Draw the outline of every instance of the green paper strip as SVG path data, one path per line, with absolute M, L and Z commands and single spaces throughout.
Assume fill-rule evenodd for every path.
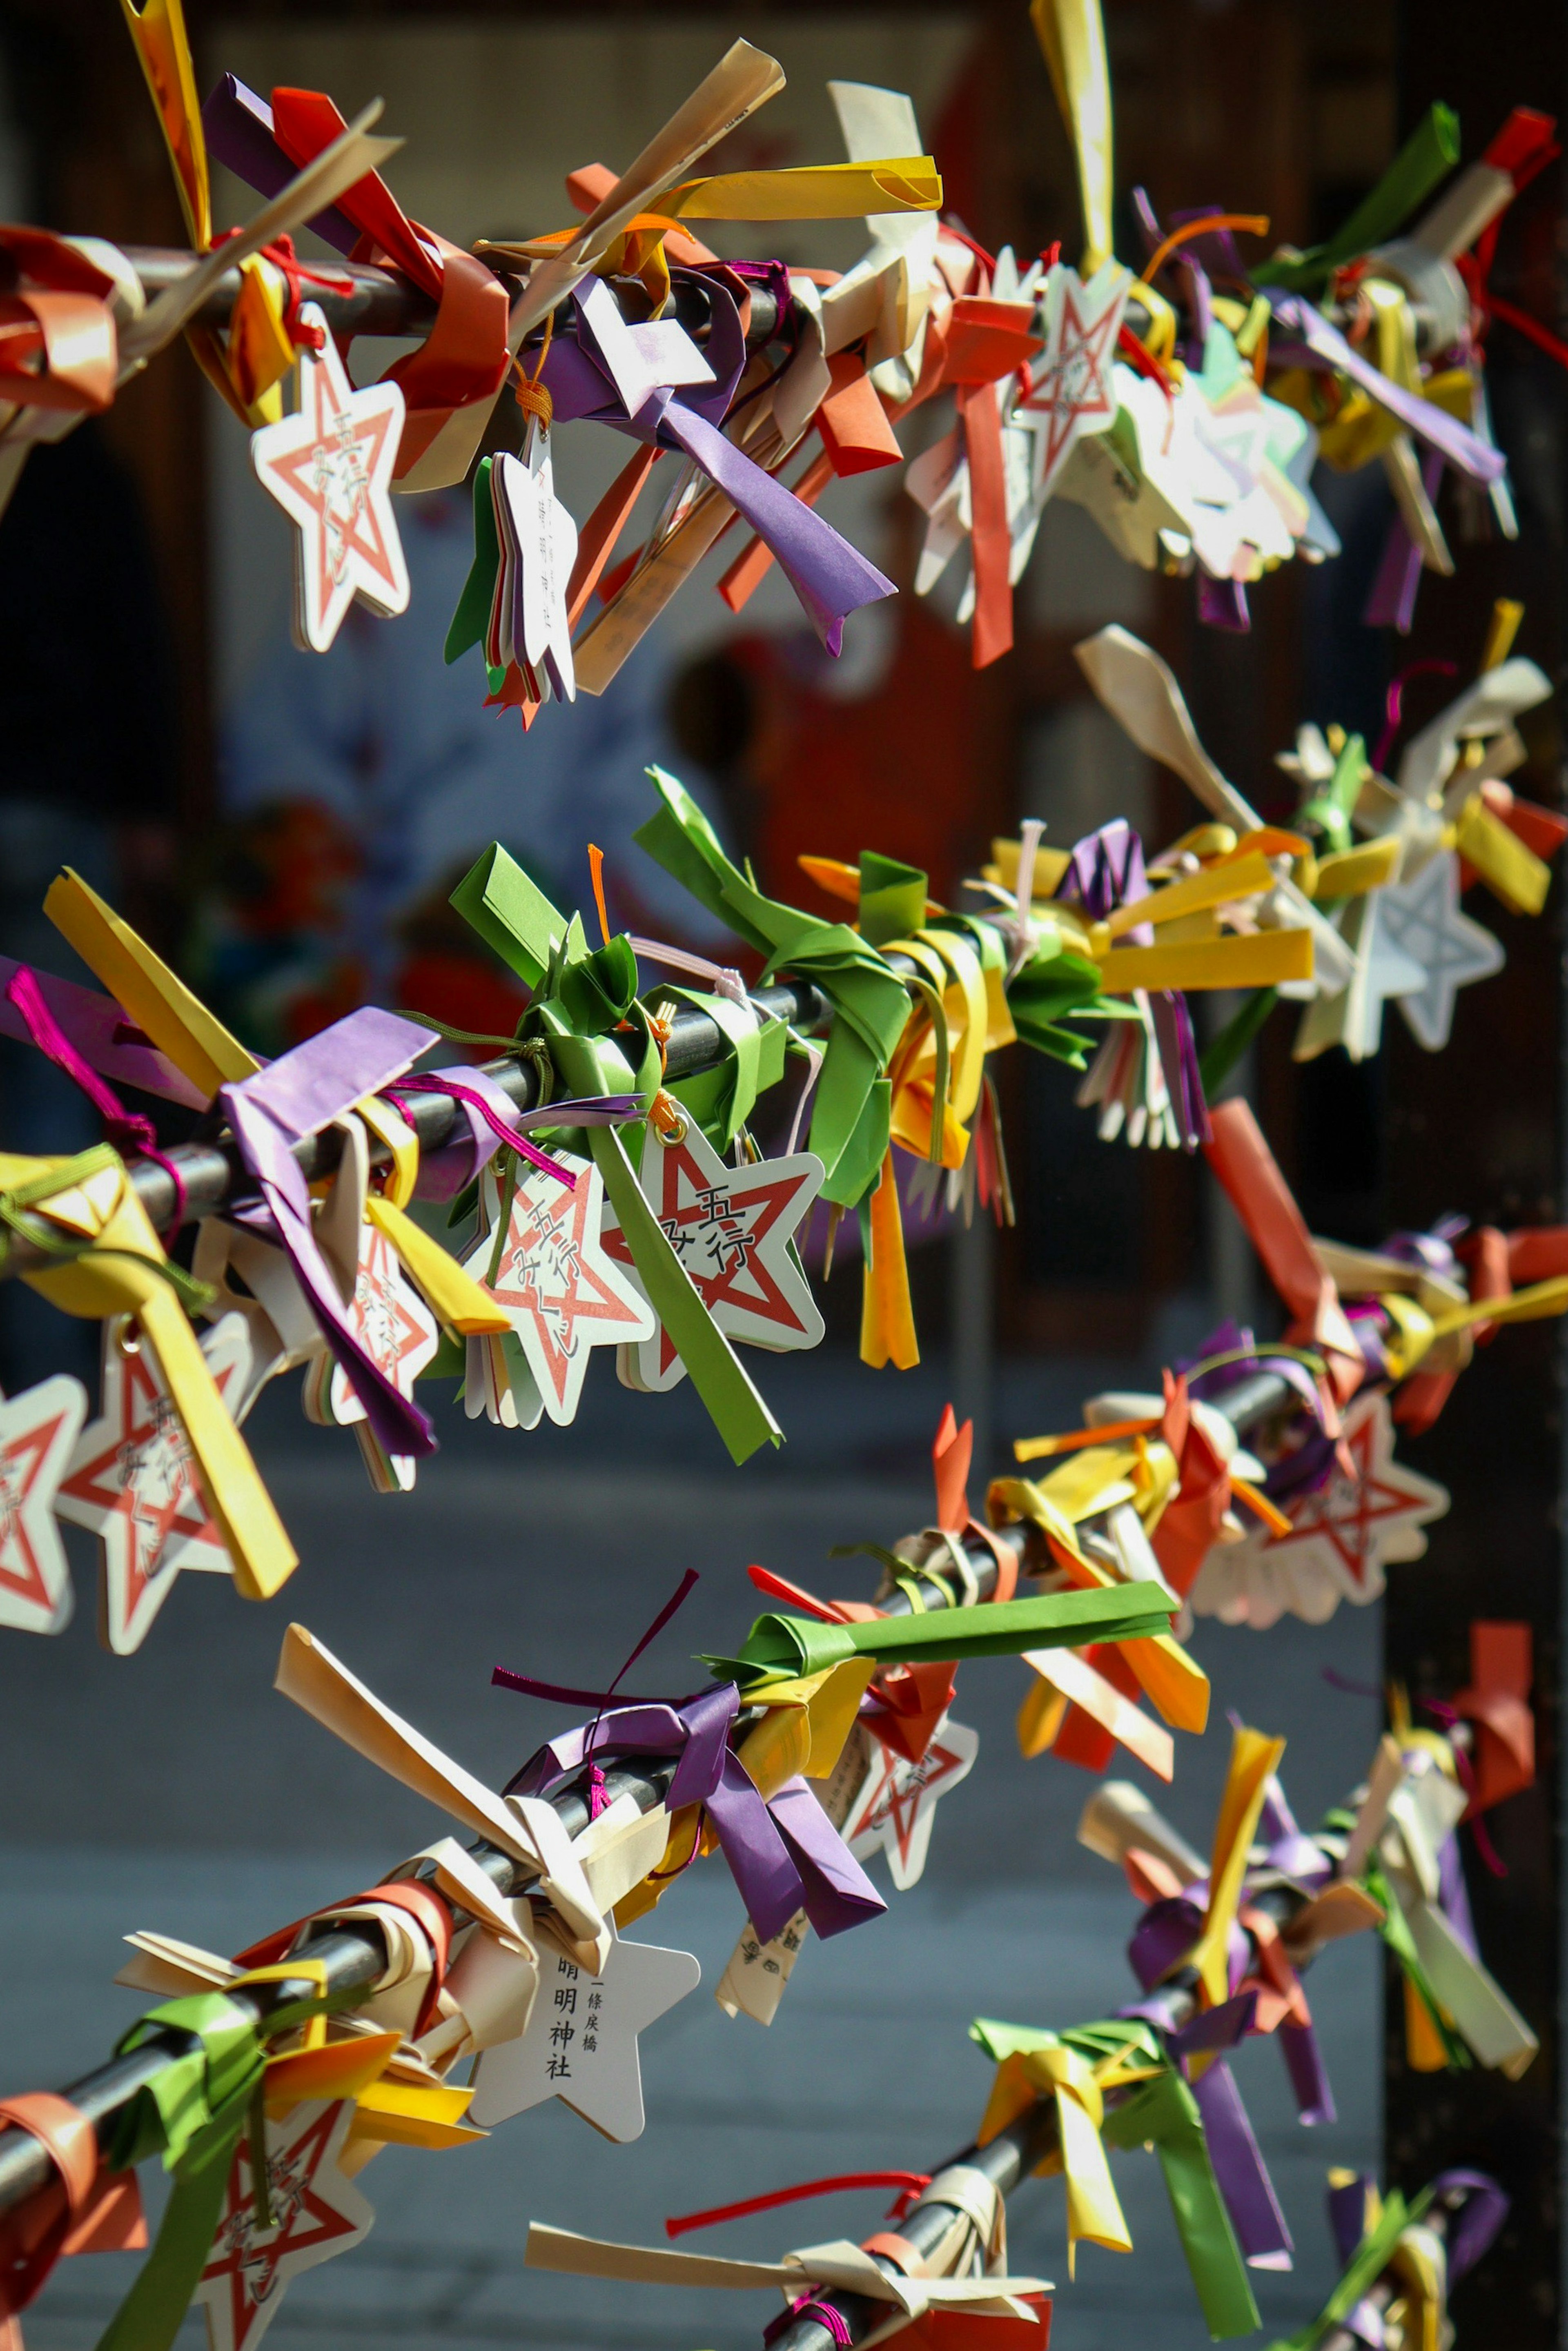
M 1394 236 L 1458 160 L 1460 143 L 1458 116 L 1446 105 L 1435 102 L 1385 174 L 1331 239 L 1293 257 L 1275 255 L 1255 273 L 1255 283 L 1293 290 L 1321 285 L 1335 267 L 1371 251 Z
M 475 549 L 473 562 L 451 622 L 444 645 L 444 661 L 450 666 L 470 647 L 483 644 L 487 633 L 500 556 L 490 485 L 492 458 L 481 458 L 475 475 L 473 496 Z
M 872 851 L 862 851 L 859 862 L 860 887 L 858 912 L 860 934 L 875 947 L 911 935 L 924 926 L 929 878 L 925 872 Z
M 888 1142 L 886 1101 L 873 1092 L 909 1020 L 909 992 L 870 942 L 843 924 L 830 924 L 765 895 L 727 857 L 706 819 L 678 780 L 654 767 L 649 769 L 662 805 L 634 836 L 640 845 L 715 916 L 766 956 L 765 979 L 784 969 L 820 987 L 833 1008 L 834 1019 L 812 1108 L 810 1147 L 825 1164 L 824 1197 L 852 1207 L 879 1172 Z
M 1407 2208 L 1400 2192 L 1393 2189 L 1385 2200 L 1377 2225 L 1364 2236 L 1321 2313 L 1296 2335 L 1270 2347 L 1271 2351 L 1312 2351 L 1354 2308 L 1386 2267 L 1405 2230 L 1421 2220 L 1433 2199 L 1430 2187 L 1420 2192 Z
M 531 990 L 539 987 L 554 955 L 559 953 L 570 932 L 568 921 L 498 841 L 484 852 L 452 893 L 449 902 Z
M 1224 2339 L 1249 2334 L 1261 2324 L 1241 2252 L 1209 2158 L 1200 2112 L 1191 2091 L 1172 2066 L 1157 2079 L 1142 2085 L 1126 2102 L 1108 2110 L 1102 2137 L 1108 2147 L 1130 2147 L 1154 2142 L 1187 2263 L 1211 2337 Z
M 703 1660 L 720 1678 L 733 1678 L 744 1687 L 767 1678 L 807 1677 L 855 1656 L 872 1656 L 883 1664 L 1019 1654 L 1028 1648 L 1131 1640 L 1166 1633 L 1176 1604 L 1160 1585 L 1136 1582 L 1099 1589 L 1052 1593 L 909 1617 L 889 1617 L 852 1624 L 824 1623 L 770 1612 L 758 1618 L 736 1659 L 705 1656 Z
M 613 1128 L 588 1129 L 588 1141 L 648 1298 L 686 1367 L 687 1372 L 737 1467 L 766 1443 L 780 1444 L 783 1433 L 723 1333 L 718 1330 L 639 1186 L 619 1133 Z
M 1211 2335 L 1219 2340 L 1251 2332 L 1260 2322 L 1243 2258 L 1208 2156 L 1200 2111 L 1190 2090 L 1171 2062 L 1159 2033 L 1144 2019 L 1111 2019 L 1059 2033 L 981 2018 L 969 2026 L 970 2037 L 998 2064 L 1010 2054 L 1060 2045 L 1070 2046 L 1094 2064 L 1112 2055 L 1127 2055 L 1162 2067 L 1162 2074 L 1106 2107 L 1101 2137 L 1105 2147 L 1124 2150 L 1152 2143 L 1157 2152 L 1186 2260 Z
M 1199 1060 L 1200 1081 L 1206 1100 L 1211 1101 L 1260 1030 L 1279 1001 L 1279 987 L 1268 987 L 1252 991 L 1239 1010 L 1208 1044 Z
M 98 2346 L 98 2351 L 170 2351 L 206 2261 L 220 2214 L 235 2148 L 244 2130 L 253 2093 L 263 2076 L 264 2058 L 256 2026 L 247 2014 L 224 1994 L 211 1993 L 167 2002 L 139 2021 L 118 2044 L 117 2054 L 129 2054 L 156 2035 L 172 2030 L 192 2035 L 196 2045 L 143 2087 L 119 2122 L 108 2160 L 119 2170 L 162 2148 L 175 2182 L 153 2248 Z

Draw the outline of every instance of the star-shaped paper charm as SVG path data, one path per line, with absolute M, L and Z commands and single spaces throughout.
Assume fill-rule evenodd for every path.
M 689 1953 L 613 1939 L 602 1976 L 595 1978 L 544 1940 L 539 1945 L 539 1984 L 528 2023 L 522 2035 L 483 2052 L 476 2064 L 471 2119 L 480 2127 L 491 2126 L 552 2096 L 559 2097 L 606 2137 L 620 2143 L 637 2138 L 645 2126 L 637 2036 L 701 1982 L 700 1963 Z
M 1037 497 L 1047 499 L 1075 443 L 1083 434 L 1104 431 L 1113 422 L 1118 402 L 1113 375 L 1114 352 L 1132 275 L 1124 266 L 1109 258 L 1085 285 L 1071 267 L 1058 263 L 1049 274 L 1046 294 L 1046 346 L 1022 409 L 1039 413 L 1042 420 L 1037 449 Z
M 737 1168 L 726 1165 L 693 1121 L 681 1139 L 665 1144 L 648 1124 L 641 1167 L 641 1186 L 716 1326 L 733 1340 L 780 1352 L 815 1347 L 823 1337 L 824 1322 L 789 1244 L 821 1188 L 822 1163 L 808 1153 Z M 655 1392 L 674 1388 L 685 1374 L 685 1366 L 662 1325 L 636 1352 L 638 1384 Z M 612 1210 L 606 1210 L 603 1241 L 606 1252 L 642 1291 L 632 1252 Z
M 181 1571 L 232 1573 L 232 1561 L 201 1489 L 192 1449 L 149 1342 L 127 1341 L 128 1322 L 116 1316 L 103 1326 L 101 1416 L 83 1431 L 55 1503 L 60 1516 L 97 1532 L 101 1549 L 99 1632 L 104 1645 L 119 1655 L 137 1650 Z M 227 1313 L 203 1336 L 202 1347 L 219 1395 L 235 1410 L 249 1389 L 250 1340 L 243 1317 Z
M 1376 925 L 1398 951 L 1414 960 L 1424 970 L 1425 985 L 1400 995 L 1400 1010 L 1417 1040 L 1427 1050 L 1439 1050 L 1448 1043 L 1457 989 L 1500 971 L 1506 958 L 1501 946 L 1489 931 L 1460 911 L 1458 854 L 1445 850 L 1431 859 L 1413 880 L 1387 885 L 1371 894 Z
M 262 2231 L 256 2221 L 248 2139 L 243 2137 L 234 2156 L 216 2232 L 193 2300 L 205 2308 L 210 2351 L 254 2351 L 277 2313 L 292 2277 L 350 2250 L 366 2237 L 375 2219 L 372 2209 L 338 2166 L 354 2111 L 352 2100 L 302 2103 L 281 2120 L 267 2123 L 267 2162 L 272 2227 Z
M 926 1862 L 936 1802 L 968 1775 L 977 1754 L 978 1734 L 944 1716 L 918 1763 L 914 1763 L 870 1736 L 870 1768 L 843 1824 L 842 1834 L 855 1858 L 864 1861 L 880 1848 L 885 1852 L 894 1886 L 903 1891 L 918 1882 Z
M 413 1397 L 415 1380 L 438 1350 L 440 1336 L 437 1323 L 422 1296 L 404 1275 L 393 1247 L 381 1228 L 366 1222 L 361 1228 L 360 1257 L 354 1294 L 346 1312 L 350 1329 L 380 1369 L 403 1396 Z M 342 1365 L 334 1363 L 330 1376 L 329 1416 L 340 1426 L 368 1424 L 365 1409 Z M 414 1484 L 415 1464 L 412 1457 L 392 1456 L 391 1469 L 399 1488 L 407 1491 Z
M 1276 1539 L 1259 1527 L 1243 1541 L 1210 1553 L 1191 1594 L 1196 1610 L 1265 1628 L 1286 1612 L 1313 1623 L 1326 1620 L 1342 1599 L 1365 1605 L 1384 1593 L 1385 1563 L 1418 1559 L 1427 1550 L 1426 1524 L 1447 1512 L 1450 1499 L 1444 1489 L 1395 1461 L 1393 1423 L 1385 1397 L 1369 1394 L 1354 1400 L 1345 1414 L 1343 1438 L 1358 1472 L 1353 1479 L 1337 1468 L 1327 1486 L 1291 1505 L 1291 1532 Z
M 1421 990 L 1428 982 L 1425 967 L 1405 951 L 1383 923 L 1376 903 L 1385 893 L 1376 890 L 1352 900 L 1340 919 L 1340 935 L 1355 959 L 1350 985 L 1336 992 L 1320 991 L 1305 1011 L 1293 1048 L 1296 1060 L 1311 1059 L 1335 1043 L 1342 1043 L 1353 1061 L 1373 1057 L 1379 1050 L 1385 1002 Z
M 79 1382 L 67 1374 L 57 1374 L 0 1404 L 0 1625 L 40 1634 L 63 1630 L 72 1613 L 72 1593 L 65 1552 L 54 1515 L 57 1491 L 77 1443 L 87 1409 L 87 1395 Z
M 566 590 L 577 551 L 578 532 L 570 513 L 554 495 L 549 434 L 533 424 L 521 459 L 501 452 L 493 462 L 492 486 L 497 521 L 508 560 L 513 566 L 509 642 L 504 649 L 545 691 L 569 702 L 575 699 L 576 690 Z
M 499 1194 L 488 1169 L 481 1182 L 486 1228 L 465 1259 L 465 1267 L 508 1312 L 548 1415 L 559 1425 L 568 1425 L 576 1415 L 591 1351 L 597 1346 L 637 1343 L 653 1337 L 657 1323 L 653 1310 L 605 1249 L 601 1237 L 603 1216 L 602 1182 L 596 1166 L 567 1154 L 556 1154 L 557 1163 L 577 1179 L 572 1189 L 540 1169 L 520 1168 L 494 1280 L 489 1280 Z
M 402 392 L 392 382 L 354 391 L 319 305 L 306 303 L 299 313 L 302 325 L 320 328 L 325 339 L 319 352 L 299 352 L 299 408 L 295 413 L 252 434 L 251 464 L 263 485 L 297 525 L 295 639 L 306 648 L 328 651 L 354 597 L 382 614 L 398 614 L 409 605 L 409 580 L 392 504 L 391 483 L 405 415 Z

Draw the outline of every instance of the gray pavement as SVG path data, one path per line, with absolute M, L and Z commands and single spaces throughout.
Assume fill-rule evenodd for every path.
M 382 1696 L 494 1784 L 568 1714 L 489 1688 L 493 1661 L 590 1686 L 612 1670 L 688 1563 L 703 1573 L 697 1593 L 630 1677 L 645 1693 L 691 1687 L 695 1650 L 728 1644 L 758 1604 L 742 1571 L 755 1558 L 823 1592 L 868 1593 L 870 1562 L 827 1561 L 832 1542 L 894 1539 L 929 1512 L 924 1451 L 945 1393 L 940 1364 L 900 1383 L 828 1358 L 764 1366 L 791 1443 L 779 1458 L 734 1472 L 687 1399 L 638 1400 L 601 1377 L 578 1429 L 522 1437 L 441 1416 L 445 1449 L 402 1499 L 371 1495 L 350 1441 L 302 1425 L 288 1395 L 267 1400 L 256 1447 L 303 1562 L 278 1603 L 247 1607 L 219 1578 L 189 1577 L 133 1661 L 105 1656 L 92 1636 L 90 1545 L 82 1547 L 78 1621 L 57 1641 L 0 1641 L 0 2092 L 62 2084 L 98 2061 L 145 2000 L 111 1987 L 120 1934 L 142 1925 L 231 1950 L 427 1841 L 438 1820 L 271 1692 L 277 1643 L 290 1616 L 308 1625 Z M 965 1668 L 956 1711 L 982 1733 L 979 1766 L 942 1806 L 926 1880 L 870 1927 L 807 1951 L 772 2031 L 725 2018 L 709 1996 L 739 1926 L 739 1904 L 717 1860 L 689 1875 L 635 1937 L 694 1949 L 706 1982 L 644 2042 L 647 2133 L 618 2148 L 557 2105 L 514 2119 L 483 2146 L 437 2157 L 391 2149 L 362 2179 L 379 2224 L 364 2247 L 295 2283 L 272 2326 L 274 2342 L 381 2336 L 413 2347 L 514 2343 L 645 2350 L 755 2343 L 773 2306 L 764 2296 L 689 2295 L 544 2278 L 521 2267 L 528 2219 L 653 2243 L 665 2216 L 830 2171 L 932 2167 L 973 2132 L 988 2075 L 964 2029 L 976 2012 L 1061 2025 L 1107 2012 L 1134 1993 L 1122 1951 L 1135 1907 L 1112 1872 L 1072 1840 L 1090 1778 L 1049 1758 L 1025 1764 L 1011 1734 L 1024 1669 L 988 1660 Z M 1370 1755 L 1378 1708 L 1327 1686 L 1322 1668 L 1376 1679 L 1375 1613 L 1343 1610 L 1324 1628 L 1288 1625 L 1268 1636 L 1201 1627 L 1195 1646 L 1216 1682 L 1215 1729 L 1179 1747 L 1176 1788 L 1155 1793 L 1193 1842 L 1205 1846 L 1228 1744 L 1225 1708 L 1290 1737 L 1284 1777 L 1304 1823 L 1343 1794 Z M 1254 2043 L 1237 2071 L 1299 2246 L 1295 2273 L 1255 2281 L 1270 2335 L 1300 2324 L 1330 2282 L 1322 2178 L 1326 2164 L 1377 2161 L 1381 1970 L 1375 1949 L 1356 1945 L 1327 1954 L 1310 1984 L 1342 2116 L 1310 2134 L 1296 2125 L 1278 2052 Z M 1136 2251 L 1129 2259 L 1085 2247 L 1068 2283 L 1061 2185 L 1031 2184 L 1015 2201 L 1012 2261 L 1056 2279 L 1060 2351 L 1122 2351 L 1157 2315 L 1165 2351 L 1206 2341 L 1153 2157 L 1115 2159 Z M 33 2351 L 73 2351 L 96 2338 L 130 2265 L 106 2257 L 64 2264 L 27 2324 Z M 730 2226 L 695 2243 L 753 2257 L 875 2225 L 877 2199 L 862 2194 Z M 1082 1393 L 1134 1367 L 1060 1363 L 1005 1374 L 998 1420 L 1008 1430 L 1065 1425 Z

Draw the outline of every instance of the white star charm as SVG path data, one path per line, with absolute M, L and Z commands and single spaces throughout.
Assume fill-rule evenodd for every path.
M 1113 370 L 1115 348 L 1132 275 L 1123 265 L 1107 258 L 1086 285 L 1073 269 L 1059 263 L 1048 274 L 1045 302 L 1046 346 L 1021 412 L 1038 414 L 1035 496 L 1042 505 L 1048 496 L 1080 436 L 1103 432 L 1114 422 L 1118 402 Z
M 905 1891 L 919 1880 L 926 1861 L 937 1801 L 966 1778 L 977 1760 L 978 1734 L 944 1716 L 918 1763 L 913 1763 L 868 1733 L 868 1771 L 842 1826 L 841 1834 L 855 1859 L 865 1861 L 880 1849 L 885 1852 L 894 1888 Z
M 355 596 L 378 613 L 392 615 L 406 610 L 411 590 L 390 491 L 404 417 L 403 394 L 393 382 L 354 391 L 319 305 L 306 303 L 299 313 L 302 325 L 320 328 L 325 339 L 320 351 L 300 350 L 298 412 L 252 434 L 250 458 L 259 480 L 296 525 L 294 640 L 304 649 L 328 651 Z
M 1305 1011 L 1292 1050 L 1296 1061 L 1311 1060 L 1335 1043 L 1342 1043 L 1353 1062 L 1375 1056 L 1380 1048 L 1384 1003 L 1418 992 L 1430 983 L 1427 968 L 1403 949 L 1393 932 L 1385 925 L 1378 907 L 1385 892 L 1377 889 L 1350 901 L 1340 920 L 1340 935 L 1355 958 L 1350 985 L 1335 993 L 1320 991 Z
M 474 2075 L 476 2092 L 469 2119 L 485 2129 L 555 2095 L 606 2137 L 622 2143 L 640 2137 L 645 2125 L 637 2036 L 700 1983 L 701 1967 L 691 1954 L 614 1939 L 601 1976 L 594 1977 L 541 1939 L 539 1946 L 539 1984 L 528 2026 L 521 2035 L 481 2053 Z
M 578 532 L 570 513 L 554 496 L 549 433 L 532 421 L 522 458 L 500 453 L 492 463 L 491 486 L 503 559 L 498 583 L 500 650 L 504 660 L 515 660 L 539 694 L 573 702 L 577 692 L 565 594 L 577 551 Z
M 380 1369 L 405 1397 L 413 1399 L 415 1379 L 439 1349 L 439 1328 L 423 1297 L 404 1275 L 395 1251 L 382 1229 L 367 1222 L 361 1227 L 359 1260 L 354 1293 L 346 1311 L 350 1328 Z M 324 1348 L 307 1370 L 304 1396 L 307 1416 L 328 1426 L 355 1426 L 371 1478 L 378 1490 L 411 1490 L 414 1483 L 416 1463 L 412 1456 L 384 1456 L 370 1427 L 366 1412 L 347 1373 Z
M 511 1360 L 510 1342 L 471 1341 L 468 1351 L 469 1381 L 485 1376 L 486 1407 L 492 1374 L 497 1405 L 490 1416 L 506 1422 L 509 1399 L 515 1425 L 533 1426 L 541 1408 L 559 1426 L 574 1419 L 592 1348 L 639 1343 L 653 1337 L 657 1326 L 653 1311 L 602 1244 L 603 1194 L 601 1175 L 591 1164 L 559 1152 L 556 1163 L 577 1178 L 572 1190 L 544 1171 L 520 1165 L 493 1281 L 490 1278 L 500 1194 L 489 1168 L 481 1176 L 482 1233 L 463 1261 L 465 1268 L 509 1314 L 524 1358 L 520 1366 Z M 478 1410 L 470 1387 L 470 1410 Z
M 78 1380 L 58 1374 L 0 1405 L 0 1626 L 42 1634 L 61 1632 L 71 1617 L 73 1600 L 68 1563 L 54 1513 L 57 1491 L 76 1446 L 87 1409 L 88 1397 Z
M 352 2249 L 370 2232 L 374 2210 L 340 2168 L 340 2159 L 355 2112 L 352 2099 L 305 2102 L 266 2126 L 267 2183 L 272 2227 L 256 2226 L 248 2134 L 235 2148 L 215 2235 L 193 2300 L 205 2310 L 210 2351 L 256 2351 L 294 2276 Z
M 101 1550 L 99 1633 L 105 1646 L 119 1655 L 136 1651 L 182 1571 L 232 1573 L 232 1561 L 201 1489 L 190 1444 L 149 1342 L 125 1346 L 126 1318 L 111 1317 L 103 1328 L 101 1416 L 82 1433 L 55 1504 L 59 1515 L 99 1534 Z M 231 1411 L 240 1407 L 250 1388 L 251 1341 L 243 1317 L 231 1312 L 205 1332 L 201 1343 L 218 1394 Z
M 1458 859 L 1455 852 L 1444 851 L 1433 857 L 1412 881 L 1391 883 L 1372 893 L 1377 925 L 1396 949 L 1421 966 L 1426 985 L 1400 995 L 1400 1009 L 1418 1042 L 1427 1050 L 1440 1050 L 1449 1040 L 1457 989 L 1500 971 L 1506 958 L 1500 944 L 1489 931 L 1459 910 Z
M 1241 1541 L 1210 1551 L 1189 1595 L 1195 1612 L 1265 1630 L 1287 1612 L 1312 1623 L 1326 1621 L 1343 1599 L 1362 1606 L 1385 1592 L 1385 1564 L 1420 1558 L 1427 1549 L 1426 1524 L 1447 1512 L 1450 1499 L 1445 1489 L 1395 1462 L 1393 1422 L 1385 1396 L 1371 1394 L 1355 1398 L 1345 1414 L 1343 1436 L 1359 1474 L 1350 1479 L 1337 1465 L 1326 1487 L 1288 1505 L 1292 1531 L 1277 1539 L 1257 1526 Z
M 736 1168 L 722 1161 L 695 1123 L 688 1121 L 682 1138 L 665 1144 L 648 1123 L 640 1174 L 641 1186 L 716 1327 L 735 1341 L 780 1352 L 814 1347 L 823 1338 L 824 1323 L 790 1243 L 821 1186 L 823 1165 L 809 1153 Z M 642 1390 L 657 1393 L 674 1387 L 685 1374 L 685 1366 L 662 1326 L 635 1349 L 622 1349 L 622 1368 Z M 631 1252 L 612 1210 L 605 1210 L 604 1249 L 640 1291 L 642 1287 Z

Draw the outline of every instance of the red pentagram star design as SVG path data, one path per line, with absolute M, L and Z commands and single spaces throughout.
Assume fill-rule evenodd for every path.
M 338 2169 L 338 2158 L 353 2114 L 351 2100 L 301 2105 L 282 2121 L 267 2124 L 267 2179 L 274 2228 L 257 2230 L 253 2201 L 248 2141 L 242 2139 L 233 2158 L 223 2210 L 194 2299 L 207 2308 L 211 2351 L 252 2351 L 265 2334 L 292 2275 L 349 2250 L 367 2234 L 374 2217 L 371 2207 Z
M 1087 289 L 1073 271 L 1059 264 L 1057 303 L 1040 372 L 1022 405 L 1045 416 L 1045 444 L 1040 470 L 1041 493 L 1048 493 L 1079 434 L 1094 419 L 1109 424 L 1117 409 L 1113 373 L 1113 350 L 1125 301 L 1127 273 L 1117 271 L 1098 309 L 1087 297 L 1102 285 L 1100 273 Z
M 59 1514 L 99 1533 L 102 1553 L 100 1626 L 106 1645 L 121 1655 L 137 1648 L 181 1570 L 232 1571 L 232 1561 L 200 1487 L 189 1438 L 167 1392 L 152 1350 L 144 1340 L 127 1353 L 119 1318 L 104 1325 L 101 1416 L 83 1432 L 56 1500 Z M 230 1313 L 204 1335 L 203 1345 L 218 1394 L 233 1408 L 245 1395 L 251 1353 L 244 1318 Z
M 296 413 L 252 435 L 252 462 L 258 477 L 298 526 L 296 627 L 310 648 L 326 651 L 356 594 L 383 614 L 402 611 L 410 600 L 408 576 L 391 502 L 391 478 L 401 439 L 405 407 L 400 387 L 386 382 L 354 391 L 319 308 L 307 304 L 301 320 L 321 328 L 325 338 L 320 352 L 300 351 L 300 407 Z
M 1343 1438 L 1359 1474 L 1353 1479 L 1338 1469 L 1325 1488 L 1304 1498 L 1293 1510 L 1291 1533 L 1266 1541 L 1266 1553 L 1278 1554 L 1322 1543 L 1353 1599 L 1371 1599 L 1384 1588 L 1381 1569 L 1385 1561 L 1418 1557 L 1427 1546 L 1421 1525 L 1447 1510 L 1449 1498 L 1442 1488 L 1399 1467 L 1393 1459 L 1392 1425 L 1385 1399 L 1375 1396 L 1358 1399 L 1346 1415 Z
M 405 1278 L 391 1241 L 379 1227 L 367 1224 L 361 1229 L 361 1253 L 354 1294 L 347 1311 L 348 1326 L 378 1367 L 401 1393 L 411 1397 L 417 1376 L 439 1346 L 439 1330 L 433 1314 Z M 337 1424 L 347 1425 L 365 1420 L 365 1410 L 342 1366 L 334 1364 L 331 1384 L 331 1416 Z
M 489 1277 L 498 1200 L 492 1178 L 486 1177 L 487 1226 L 464 1264 L 509 1314 L 549 1416 L 562 1426 L 575 1416 L 591 1351 L 596 1346 L 640 1342 L 652 1336 L 656 1325 L 652 1311 L 606 1252 L 601 1238 L 603 1207 L 602 1183 L 597 1168 L 564 1153 L 556 1161 L 577 1179 L 571 1189 L 541 1169 L 523 1173 L 513 1193 L 507 1228 L 493 1281 Z
M 866 1858 L 879 1847 L 885 1851 L 894 1885 L 902 1891 L 916 1882 L 924 1870 L 936 1802 L 967 1776 L 977 1754 L 978 1734 L 945 1716 L 917 1764 L 912 1762 L 868 1734 L 871 1753 L 868 1771 L 842 1828 L 842 1837 L 857 1858 Z
M 0 1401 L 0 1624 L 32 1631 L 54 1630 L 68 1600 L 68 1570 L 51 1508 L 79 1435 L 88 1399 L 78 1380 L 58 1374 L 12 1400 Z
M 781 1352 L 816 1346 L 825 1328 L 808 1284 L 787 1247 L 821 1189 L 821 1163 L 809 1154 L 737 1168 L 727 1165 L 694 1123 L 681 1138 L 665 1144 L 650 1125 L 641 1168 L 641 1186 L 716 1325 L 730 1338 Z M 644 1386 L 664 1390 L 677 1384 L 685 1370 L 670 1335 L 661 1327 L 641 1351 L 639 1371 Z M 606 1216 L 605 1252 L 637 1278 L 629 1245 L 611 1213 Z

